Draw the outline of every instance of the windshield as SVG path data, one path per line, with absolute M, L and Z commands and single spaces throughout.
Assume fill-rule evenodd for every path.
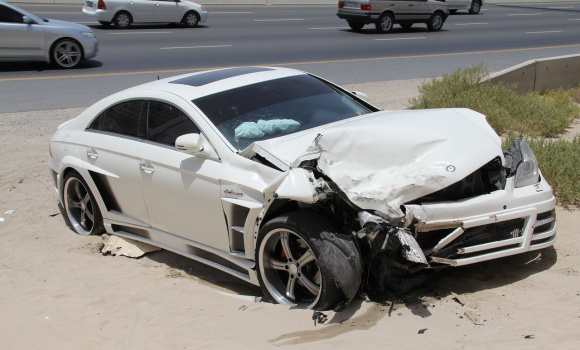
M 240 150 L 245 148 L 255 141 L 268 139 L 312 128 L 356 116 L 376 111 L 373 107 L 350 96 L 336 87 L 309 75 L 298 75 L 249 85 L 200 98 L 193 101 L 233 146 Z

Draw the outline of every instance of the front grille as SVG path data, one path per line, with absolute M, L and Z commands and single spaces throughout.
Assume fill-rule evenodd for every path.
M 485 225 L 468 229 L 451 243 L 450 245 L 433 254 L 433 256 L 451 259 L 462 257 L 464 256 L 457 253 L 459 249 L 495 242 L 502 241 L 522 236 L 525 219 L 521 218 L 492 224 Z

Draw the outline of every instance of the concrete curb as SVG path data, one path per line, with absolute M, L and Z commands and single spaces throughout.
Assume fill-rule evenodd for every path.
M 493 74 L 487 79 L 493 83 L 502 82 L 506 84 L 517 84 L 517 92 L 523 95 L 535 91 L 542 92 L 549 89 L 565 88 L 564 89 L 574 88 L 580 84 L 580 54 L 575 55 L 571 55 L 540 59 L 527 61 L 523 63 Z

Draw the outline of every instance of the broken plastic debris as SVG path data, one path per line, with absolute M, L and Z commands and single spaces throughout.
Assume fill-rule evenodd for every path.
M 109 253 L 115 256 L 125 256 L 133 258 L 138 258 L 149 252 L 161 250 L 162 249 L 148 244 L 137 241 L 132 240 L 117 236 L 108 236 L 101 251 L 104 254 Z
M 222 295 L 233 297 L 239 299 L 257 303 L 261 301 L 262 298 L 257 296 L 243 295 L 236 294 L 220 291 L 215 291 L 215 293 Z
M 483 325 L 484 323 L 478 315 L 471 311 L 467 311 L 464 313 L 467 318 L 468 318 L 476 325 Z
M 527 339 L 534 339 L 534 335 L 532 334 L 528 335 L 525 335 L 524 338 Z
M 237 309 L 240 311 L 244 311 L 248 308 L 247 307 L 246 305 L 243 305 L 239 308 Z
M 453 298 L 451 298 L 462 306 L 465 306 L 465 303 L 460 299 L 458 295 L 452 292 Z
M 5 221 L 4 218 L 0 217 L 0 222 L 4 222 Z
M 6 215 L 10 215 L 14 214 L 15 211 L 13 210 L 9 210 L 5 212 Z
M 423 329 L 420 329 L 418 332 L 418 334 L 424 334 L 427 330 L 427 328 Z
M 318 311 L 314 311 L 313 316 L 312 314 L 312 319 L 314 322 L 315 327 L 317 323 L 320 324 L 322 324 L 327 321 L 327 315 L 323 313 Z

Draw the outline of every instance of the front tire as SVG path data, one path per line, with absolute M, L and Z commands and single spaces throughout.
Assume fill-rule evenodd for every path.
M 51 61 L 60 68 L 73 68 L 77 66 L 80 62 L 83 55 L 82 50 L 80 44 L 76 41 L 72 39 L 61 39 L 54 44 L 51 51 Z
M 475 1 L 472 1 L 471 5 L 468 11 L 469 11 L 470 14 L 477 14 L 480 12 L 481 8 L 481 2 L 477 0 L 473 0 Z
M 394 23 L 394 19 L 392 15 L 388 13 L 384 13 L 386 14 L 381 15 L 378 21 L 375 25 L 377 32 L 383 34 L 383 33 L 387 33 L 392 30 Z
M 342 239 L 333 233 L 333 226 L 311 211 L 296 211 L 272 219 L 261 227 L 257 244 L 256 258 L 258 277 L 265 298 L 273 302 L 289 306 L 319 310 L 333 309 L 342 307 L 354 297 L 361 283 L 362 270 L 359 253 L 351 239 Z
M 199 18 L 198 14 L 192 11 L 190 11 L 185 14 L 182 20 L 183 27 L 184 26 L 188 28 L 192 28 L 197 26 L 199 22 Z
M 63 202 L 65 211 L 68 219 L 74 231 L 80 235 L 86 236 L 104 233 L 104 227 L 101 213 L 94 197 L 83 178 L 77 172 L 71 172 L 65 177 L 63 191 Z
M 114 26 L 119 29 L 124 29 L 128 28 L 131 24 L 132 23 L 132 19 L 131 15 L 127 12 L 123 11 L 121 11 L 114 16 L 113 21 Z
M 429 20 L 427 24 L 430 31 L 439 31 L 442 27 L 445 19 L 441 12 L 436 12 Z

